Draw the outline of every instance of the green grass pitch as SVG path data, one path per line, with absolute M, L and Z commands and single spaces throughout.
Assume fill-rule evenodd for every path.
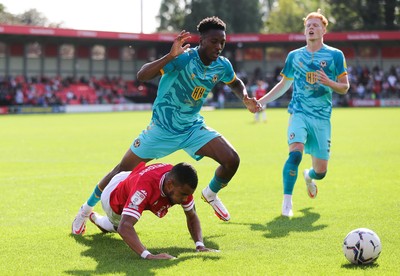
M 336 109 L 332 113 L 332 153 L 326 178 L 318 183 L 319 193 L 315 201 L 308 198 L 302 177 L 298 178 L 294 192 L 294 217 L 290 219 L 280 217 L 282 196 L 281 171 L 287 156 L 286 132 L 288 115 L 285 109 L 268 109 L 268 123 L 253 123 L 253 115 L 245 110 L 220 110 L 202 113 L 208 125 L 223 134 L 237 150 L 241 158 L 240 168 L 228 186 L 219 195 L 231 213 L 231 222 L 218 221 L 211 208 L 200 199 L 200 191 L 209 182 L 217 165 L 213 160 L 206 158 L 196 163 L 183 150 L 154 162 L 177 163 L 183 161 L 193 164 L 199 172 L 199 186 L 195 193 L 196 207 L 201 221 L 205 243 L 208 247 L 220 249 L 220 253 L 196 253 L 186 227 L 183 211 L 178 207 L 173 207 L 165 218 L 159 219 L 148 211 L 144 213 L 136 228 L 142 241 L 151 252 L 167 252 L 178 257 L 174 260 L 151 261 L 143 260 L 128 248 L 117 234 L 103 234 L 89 222 L 85 236 L 75 237 L 70 234 L 71 223 L 80 206 L 87 198 L 97 182 L 114 166 L 118 163 L 133 140 L 148 123 L 152 113 L 146 111 L 119 113 L 30 115 L 0 116 L 0 183 L 1 191 L 0 212 L 0 275 L 288 275 L 400 275 L 400 108 L 389 108 Z M 342 253 L 342 242 L 348 232 L 359 227 L 370 228 L 378 234 L 382 243 L 382 252 L 376 264 L 362 267 L 350 265 Z M 311 166 L 310 155 L 304 155 L 299 172 Z M 103 214 L 99 203 L 95 209 Z

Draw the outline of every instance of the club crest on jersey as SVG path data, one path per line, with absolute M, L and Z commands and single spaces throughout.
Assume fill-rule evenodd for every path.
M 321 61 L 320 64 L 321 67 L 323 68 L 327 66 L 327 62 L 325 61 Z
M 131 200 L 130 204 L 138 206 L 146 198 L 147 192 L 144 190 L 138 190 L 140 191 L 136 191 L 131 198 Z
M 289 138 L 291 140 L 295 138 L 295 133 L 290 133 Z
M 318 79 L 317 74 L 316 72 L 307 72 L 306 75 L 306 79 L 307 83 L 312 84 L 316 83 Z
M 218 80 L 218 75 L 217 74 L 213 76 L 212 81 L 214 83 L 216 83 Z
M 194 100 L 198 100 L 202 98 L 206 90 L 206 88 L 198 86 L 194 88 L 191 95 Z
M 139 138 L 135 139 L 135 140 L 133 144 L 135 148 L 139 147 L 141 143 Z

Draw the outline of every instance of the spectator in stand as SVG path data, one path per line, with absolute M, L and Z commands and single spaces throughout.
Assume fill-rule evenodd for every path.
M 258 80 L 257 83 L 257 87 L 254 93 L 255 93 L 255 98 L 258 100 L 263 97 L 266 93 L 266 91 L 268 88 L 268 84 L 262 81 L 263 80 Z M 261 116 L 263 122 L 265 123 L 267 121 L 266 108 L 266 104 L 265 104 L 261 107 L 263 107 L 261 111 L 255 113 L 254 116 L 255 122 L 259 122 Z

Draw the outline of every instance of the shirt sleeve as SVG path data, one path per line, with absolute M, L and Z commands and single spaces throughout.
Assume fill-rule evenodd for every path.
M 193 209 L 194 205 L 194 200 L 193 195 L 190 195 L 188 198 L 188 200 L 181 204 L 181 205 L 184 210 L 184 211 L 188 211 L 192 209 Z
M 121 215 L 125 215 L 132 216 L 139 220 L 149 201 L 150 196 L 150 192 L 149 190 L 142 187 L 137 188 L 139 189 L 133 190 L 132 190 L 126 202 Z
M 228 84 L 233 82 L 236 78 L 236 75 L 233 69 L 233 67 L 229 60 L 227 58 L 223 57 L 220 58 L 222 58 L 225 70 L 225 72 L 222 79 L 221 79 L 224 83 Z
M 292 66 L 294 53 L 293 51 L 289 53 L 286 59 L 284 67 L 282 70 L 281 75 L 287 78 L 288 79 L 293 79 L 294 75 L 293 64 Z
M 339 78 L 347 74 L 347 66 L 346 61 L 344 55 L 342 51 L 338 50 L 339 51 L 335 52 L 335 58 L 336 72 L 337 78 Z

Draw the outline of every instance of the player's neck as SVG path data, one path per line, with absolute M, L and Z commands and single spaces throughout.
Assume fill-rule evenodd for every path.
M 322 39 L 320 40 L 309 40 L 307 41 L 307 45 L 306 47 L 309 52 L 315 52 L 319 50 L 323 47 L 323 41 Z

